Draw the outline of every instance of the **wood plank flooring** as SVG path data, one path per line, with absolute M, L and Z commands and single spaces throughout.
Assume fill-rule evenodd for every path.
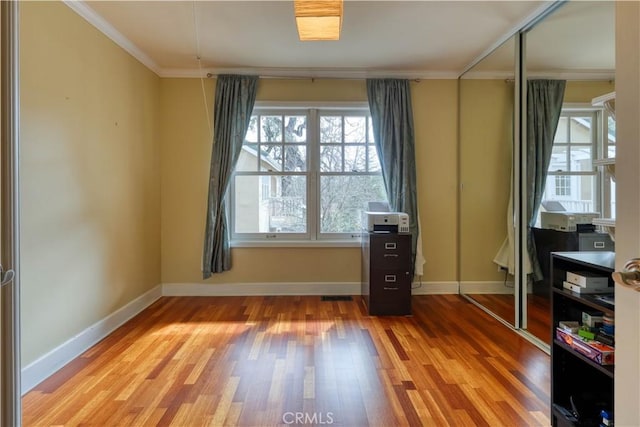
M 370 317 L 364 312 L 359 295 L 351 301 L 321 301 L 320 296 L 288 297 L 164 297 L 23 397 L 23 421 L 25 426 L 148 426 L 163 425 L 186 426 L 274 426 L 299 425 L 382 426 L 549 426 L 549 356 L 458 295 L 452 295 L 413 296 L 413 317 Z
M 544 296 L 533 294 L 527 294 L 527 305 L 528 321 L 527 328 L 528 332 L 547 344 L 551 345 L 551 302 L 550 298 Z M 516 324 L 515 323 L 514 295 L 504 294 L 470 294 L 469 296 L 498 316 L 512 325 Z

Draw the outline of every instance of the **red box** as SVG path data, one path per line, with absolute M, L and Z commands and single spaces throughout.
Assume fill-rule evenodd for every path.
M 570 333 L 559 328 L 556 328 L 556 338 L 572 348 L 575 351 L 601 365 L 614 365 L 614 347 L 609 346 L 600 342 L 591 340 L 584 340 L 576 334 Z
M 580 340 L 574 340 L 573 348 L 576 351 L 597 363 L 601 365 L 614 365 L 614 348 L 605 344 L 601 343 L 597 341 L 589 340 L 584 341 Z

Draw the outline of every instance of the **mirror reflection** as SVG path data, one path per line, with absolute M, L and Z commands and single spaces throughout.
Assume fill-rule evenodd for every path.
M 514 248 L 504 245 L 509 227 L 506 219 L 512 214 L 511 191 L 514 104 L 515 36 L 501 45 L 463 75 L 460 80 L 460 238 L 460 291 L 511 325 L 515 326 L 514 252 Z
M 543 343 L 549 344 L 551 339 L 549 265 L 550 251 L 614 251 L 615 209 L 615 117 L 614 111 L 615 39 L 615 4 L 611 2 L 565 2 L 523 35 L 525 42 L 524 71 L 527 81 L 527 96 L 523 102 L 516 100 L 527 122 L 527 136 L 523 142 L 513 136 L 514 111 L 515 37 L 510 39 L 480 61 L 460 78 L 460 288 L 462 293 L 507 323 L 525 330 Z M 515 214 L 521 215 L 527 227 L 523 266 L 515 266 L 516 250 L 513 222 Z M 519 171 L 512 152 L 517 143 L 528 153 L 526 165 L 519 172 L 526 185 L 523 189 L 511 187 L 512 171 Z M 526 209 L 517 213 L 521 198 L 526 201 Z M 520 269 L 525 272 L 519 281 L 513 274 Z M 515 298 L 521 292 L 521 303 Z
M 523 327 L 536 337 L 549 344 L 551 338 L 549 302 L 550 297 L 549 270 L 550 251 L 614 251 L 614 241 L 598 224 L 598 218 L 615 218 L 615 182 L 609 168 L 598 166 L 612 162 L 606 160 L 615 156 L 615 116 L 597 101 L 614 91 L 615 57 L 615 4 L 611 2 L 567 2 L 548 16 L 526 34 L 527 118 L 528 130 L 548 126 L 550 133 L 545 137 L 528 132 L 526 144 L 529 155 L 526 174 L 532 194 L 528 194 L 530 229 L 528 244 L 531 264 Z M 545 107 L 546 117 L 541 118 L 531 111 L 541 109 L 541 97 L 556 98 L 555 105 Z

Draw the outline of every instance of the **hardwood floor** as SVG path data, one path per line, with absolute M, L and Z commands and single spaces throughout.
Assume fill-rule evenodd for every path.
M 528 294 L 527 299 L 527 308 L 528 320 L 527 329 L 530 333 L 544 342 L 550 345 L 551 341 L 551 302 L 549 298 L 534 294 Z M 512 325 L 516 324 L 515 323 L 514 296 L 509 294 L 473 294 L 469 296 L 501 318 Z
M 352 301 L 322 301 L 317 297 L 164 297 L 23 397 L 23 421 L 25 426 L 76 425 L 123 426 L 173 425 L 178 426 L 221 425 L 240 426 L 306 425 L 375 426 L 472 426 L 549 426 L 549 356 L 458 295 L 413 296 L 413 317 L 371 317 L 364 314 L 359 295 Z

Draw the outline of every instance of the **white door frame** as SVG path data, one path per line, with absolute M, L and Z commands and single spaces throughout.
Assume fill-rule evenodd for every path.
M 1 238 L 0 251 L 0 261 L 5 271 L 0 274 L 1 287 L 0 292 L 0 424 L 4 426 L 21 426 L 20 362 L 19 261 L 19 190 L 18 182 L 19 148 L 19 27 L 19 1 L 1 1 L 0 6 L 0 43 L 1 79 L 0 90 L 2 94 L 1 109 L 0 154 L 0 233 Z
M 638 47 L 640 40 L 640 2 L 634 1 L 629 2 L 617 1 L 616 6 L 616 144 L 616 270 L 621 271 L 623 266 L 628 259 L 640 256 L 640 71 L 640 61 Z M 615 424 L 629 426 L 640 425 L 640 358 L 640 293 L 616 284 L 615 295 L 616 350 L 615 383 Z

